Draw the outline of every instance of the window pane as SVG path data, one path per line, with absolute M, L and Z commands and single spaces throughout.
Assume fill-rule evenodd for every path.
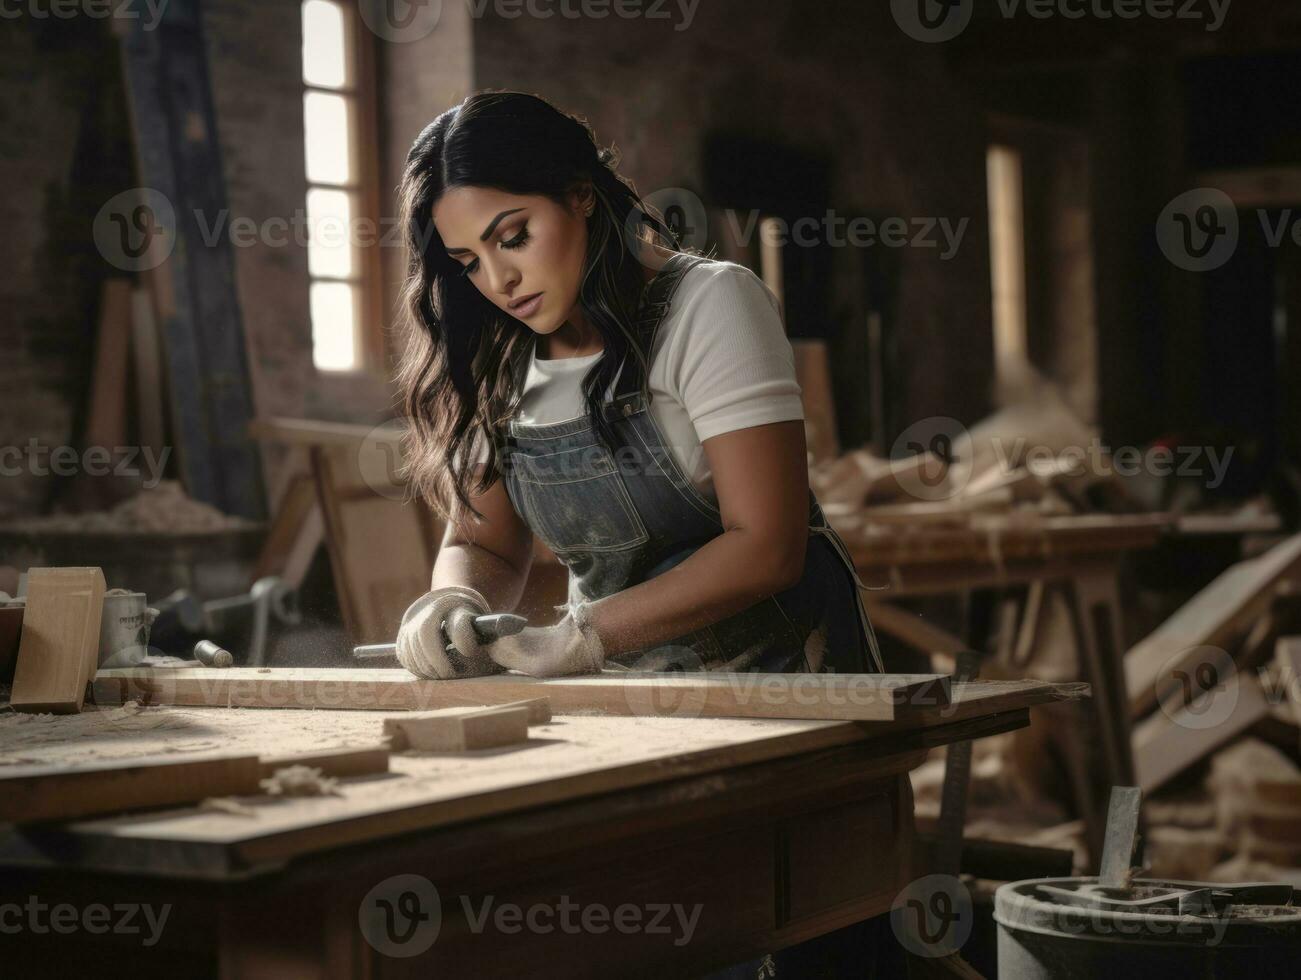
M 313 357 L 316 368 L 323 370 L 352 370 L 356 368 L 357 305 L 355 288 L 349 283 L 316 282 L 310 285 L 310 302 L 313 342 Z
M 306 172 L 309 183 L 345 183 L 351 180 L 351 172 L 349 152 L 351 127 L 349 100 L 338 95 L 315 92 L 307 92 L 304 99 L 304 114 L 306 149 Z
M 351 195 L 343 190 L 313 188 L 307 194 L 307 208 L 309 235 L 309 272 L 312 277 L 348 278 L 354 275 L 354 244 L 351 218 L 353 213 Z
M 989 148 L 987 154 L 987 176 L 995 352 L 999 371 L 1014 372 L 1026 360 L 1026 313 L 1021 156 L 1015 149 L 996 145 Z
M 348 79 L 343 9 L 336 3 L 325 0 L 308 0 L 302 5 L 303 65 L 303 78 L 306 83 L 327 88 L 339 88 L 349 83 Z

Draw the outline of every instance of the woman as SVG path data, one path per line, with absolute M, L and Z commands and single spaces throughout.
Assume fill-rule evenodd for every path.
M 413 673 L 443 679 L 513 669 L 538 676 L 597 671 L 615 663 L 650 669 L 876 672 L 883 669 L 847 552 L 809 490 L 800 394 L 776 299 L 749 269 L 682 251 L 661 219 L 614 170 L 614 151 L 598 148 L 588 126 L 539 98 L 519 93 L 480 93 L 440 115 L 418 136 L 408 156 L 399 194 L 411 264 L 402 302 L 411 334 L 399 377 L 411 426 L 407 458 L 411 482 L 449 518 L 430 590 L 406 612 L 397 638 L 398 659 Z M 516 607 L 528 573 L 535 533 L 569 569 L 569 599 L 560 622 L 489 642 L 474 631 L 474 616 Z

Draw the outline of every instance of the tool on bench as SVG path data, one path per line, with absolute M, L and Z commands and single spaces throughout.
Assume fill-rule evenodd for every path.
M 160 613 L 154 628 L 155 643 L 165 649 L 184 648 L 213 635 L 222 636 L 252 626 L 246 646 L 248 666 L 265 666 L 269 631 L 272 624 L 296 625 L 301 622 L 297 591 L 286 581 L 276 576 L 267 576 L 256 581 L 247 594 L 203 602 L 186 590 L 178 590 L 158 603 Z M 248 625 L 248 616 L 251 611 L 252 622 Z
M 200 640 L 194 647 L 194 657 L 200 664 L 211 667 L 224 668 L 232 666 L 234 661 L 233 655 L 210 640 Z
M 502 637 L 517 634 L 529 624 L 527 618 L 512 613 L 497 613 L 475 616 L 472 622 L 475 632 L 480 641 L 486 644 Z M 354 647 L 353 654 L 355 659 L 366 662 L 370 666 L 398 666 L 395 643 L 365 645 Z M 443 632 L 444 640 L 448 647 L 452 646 L 443 623 Z

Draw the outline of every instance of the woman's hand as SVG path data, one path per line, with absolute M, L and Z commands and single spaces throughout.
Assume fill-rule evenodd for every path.
M 455 617 L 463 616 L 466 623 L 471 625 L 474 616 L 490 612 L 486 600 L 476 590 L 460 586 L 450 586 L 428 592 L 409 607 L 403 617 L 396 641 L 397 657 L 402 666 L 412 673 L 425 678 L 447 679 L 497 673 L 502 670 L 477 648 L 477 642 L 469 646 L 461 646 L 455 639 L 448 646 L 444 632 L 444 623 Z M 468 625 L 472 636 L 473 627 Z
M 527 627 L 519 633 L 499 638 L 488 644 L 476 645 L 476 657 L 483 655 L 503 667 L 538 677 L 598 673 L 604 665 L 605 656 L 600 638 L 588 620 L 585 606 L 574 606 L 556 625 L 545 627 Z M 472 642 L 473 628 L 469 616 L 458 610 L 448 622 L 449 635 L 458 649 L 466 649 L 462 644 Z

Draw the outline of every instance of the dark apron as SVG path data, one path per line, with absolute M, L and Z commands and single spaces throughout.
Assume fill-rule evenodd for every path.
M 516 512 L 569 570 L 569 602 L 601 599 L 652 578 L 679 563 L 724 531 L 718 507 L 697 490 L 675 459 L 649 409 L 650 397 L 640 363 L 630 356 L 604 410 L 621 443 L 613 454 L 603 445 L 587 417 L 545 425 L 526 425 L 512 419 L 496 440 L 499 471 Z M 862 586 L 843 541 L 829 525 L 810 490 L 808 542 L 803 576 L 796 585 L 707 627 L 616 659 L 639 670 L 706 670 L 794 672 L 883 672 L 884 668 L 860 592 Z M 672 257 L 648 286 L 636 325 L 645 350 L 653 352 L 655 336 L 683 274 L 703 259 L 682 253 Z M 537 336 L 521 346 L 515 377 L 524 378 Z

